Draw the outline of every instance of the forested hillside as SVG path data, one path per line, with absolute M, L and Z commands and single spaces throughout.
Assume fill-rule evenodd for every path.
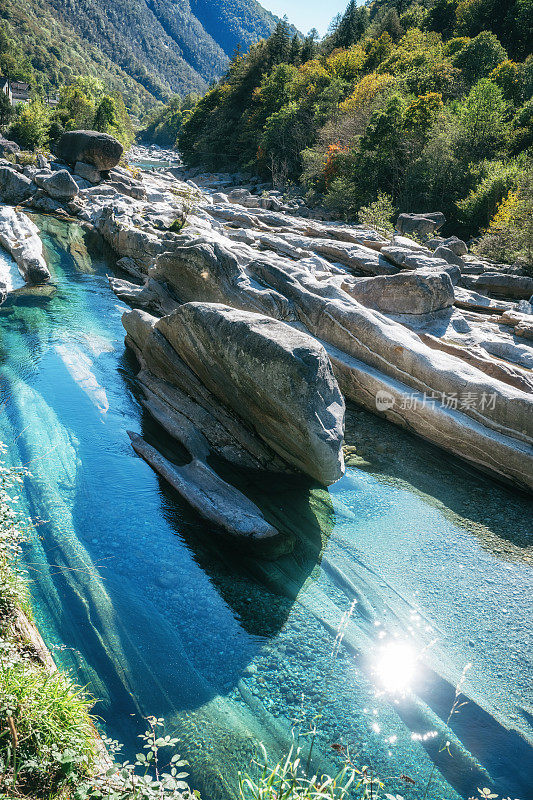
M 10 63 L 0 60 L 0 68 L 12 76 L 48 87 L 58 87 L 74 74 L 93 75 L 103 79 L 110 88 L 122 90 L 131 105 L 146 107 L 150 98 L 165 99 L 174 93 L 184 94 L 205 91 L 209 82 L 221 75 L 227 67 L 231 55 L 238 46 L 244 50 L 260 38 L 269 35 L 276 23 L 276 18 L 253 0 L 189 0 L 177 3 L 166 0 L 116 0 L 111 4 L 102 0 L 5 0 L 0 0 L 0 25 L 13 50 L 18 50 L 19 56 Z
M 292 182 L 305 184 L 309 197 L 320 196 L 331 210 L 348 219 L 355 218 L 361 206 L 383 199 L 400 211 L 442 210 L 455 227 L 470 235 L 487 226 L 504 199 L 518 203 L 519 187 L 526 184 L 533 141 L 533 58 L 529 52 L 533 38 L 533 0 L 375 0 L 359 8 L 351 1 L 344 15 L 335 21 L 328 36 L 318 45 L 314 39 L 298 40 L 281 22 L 271 38 L 252 47 L 248 55 L 234 58 L 224 78 L 207 92 L 192 112 L 186 112 L 178 143 L 186 162 L 218 169 L 235 167 L 250 170 L 283 185 Z

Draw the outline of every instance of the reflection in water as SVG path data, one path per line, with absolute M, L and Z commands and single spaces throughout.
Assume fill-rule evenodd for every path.
M 185 457 L 141 410 L 135 396 L 132 358 L 124 351 L 121 307 L 108 289 L 105 274 L 112 266 L 86 231 L 42 218 L 43 236 L 58 289 L 54 296 L 13 305 L 2 318 L 0 438 L 10 442 L 12 460 L 29 464 L 33 475 L 25 487 L 27 510 L 40 524 L 26 552 L 38 619 L 57 659 L 100 699 L 97 709 L 109 733 L 124 741 L 129 755 L 144 724 L 141 715 L 164 716 L 181 739 L 180 748 L 191 762 L 194 782 L 206 800 L 236 797 L 236 769 L 246 765 L 259 739 L 276 759 L 289 748 L 293 726 L 305 732 L 317 723 L 318 732 L 313 752 L 316 769 L 335 769 L 342 747 L 383 776 L 410 775 L 414 789 L 390 778 L 390 788 L 407 797 L 419 795 L 433 770 L 432 793 L 435 798 L 469 797 L 480 786 L 495 786 L 501 795 L 526 798 L 531 776 L 531 710 L 524 706 L 532 648 L 528 636 L 531 572 L 526 560 L 531 506 L 527 500 L 470 471 L 438 451 L 352 406 L 348 412 L 347 442 L 355 446 L 345 478 L 328 491 L 301 479 L 281 480 L 244 473 L 219 462 L 212 465 L 260 506 L 267 518 L 294 540 L 293 553 L 274 561 L 241 552 L 207 526 L 131 450 L 126 429 L 139 430 L 177 460 Z M 447 722 L 464 665 L 473 663 L 463 688 L 469 702 Z
M 375 670 L 379 684 L 384 690 L 393 694 L 400 694 L 405 695 L 413 686 L 416 676 L 417 659 L 415 650 L 411 645 L 405 642 L 394 641 L 380 647 L 376 654 L 376 663 Z

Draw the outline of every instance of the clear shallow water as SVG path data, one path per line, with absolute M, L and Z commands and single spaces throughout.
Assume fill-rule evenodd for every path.
M 174 160 L 166 159 L 147 159 L 128 162 L 131 167 L 143 170 L 150 170 L 167 169 L 170 167 L 178 167 L 182 164 L 178 159 Z
M 294 553 L 272 562 L 235 551 L 202 521 L 132 452 L 126 430 L 141 431 L 178 460 L 185 458 L 142 413 L 133 389 L 135 365 L 123 345 L 122 307 L 108 288 L 105 274 L 113 268 L 94 237 L 52 219 L 39 219 L 58 291 L 52 299 L 26 297 L 0 310 L 0 438 L 9 444 L 11 461 L 28 465 L 33 476 L 26 481 L 24 500 L 37 528 L 25 554 L 38 620 L 57 660 L 100 699 L 97 708 L 107 732 L 125 743 L 126 755 L 136 751 L 135 736 L 145 728 L 142 715 L 164 716 L 190 762 L 193 781 L 207 800 L 235 797 L 237 769 L 247 766 L 256 741 L 262 740 L 275 759 L 288 749 L 292 728 L 319 730 L 312 757 L 317 768 L 334 770 L 339 746 L 347 748 L 358 763 L 372 764 L 391 789 L 409 797 L 422 797 L 435 761 L 430 798 L 468 797 L 479 786 L 494 786 L 500 794 L 525 799 L 531 795 L 531 648 L 531 503 L 365 412 L 350 408 L 346 439 L 358 451 L 344 479 L 327 491 L 299 479 L 292 482 L 240 474 L 218 465 L 294 542 Z M 470 701 L 447 723 L 456 687 L 467 664 L 463 688 Z M 416 782 L 405 787 L 402 773 Z

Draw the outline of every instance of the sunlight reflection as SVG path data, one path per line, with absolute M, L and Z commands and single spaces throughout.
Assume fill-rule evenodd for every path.
M 378 652 L 375 670 L 378 680 L 382 688 L 388 692 L 395 694 L 404 694 L 409 691 L 416 675 L 416 655 L 412 647 L 404 642 L 390 642 L 382 647 Z

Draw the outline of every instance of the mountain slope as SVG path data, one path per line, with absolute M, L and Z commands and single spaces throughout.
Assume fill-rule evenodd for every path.
M 150 96 L 163 99 L 172 93 L 203 92 L 209 83 L 222 74 L 233 51 L 240 45 L 245 50 L 255 41 L 270 34 L 278 19 L 253 0 L 116 0 L 112 3 L 103 0 L 0 0 L 0 22 L 8 23 L 7 36 L 28 58 L 41 83 L 56 86 L 68 78 L 69 72 L 95 74 L 130 95 L 135 95 L 142 106 Z

